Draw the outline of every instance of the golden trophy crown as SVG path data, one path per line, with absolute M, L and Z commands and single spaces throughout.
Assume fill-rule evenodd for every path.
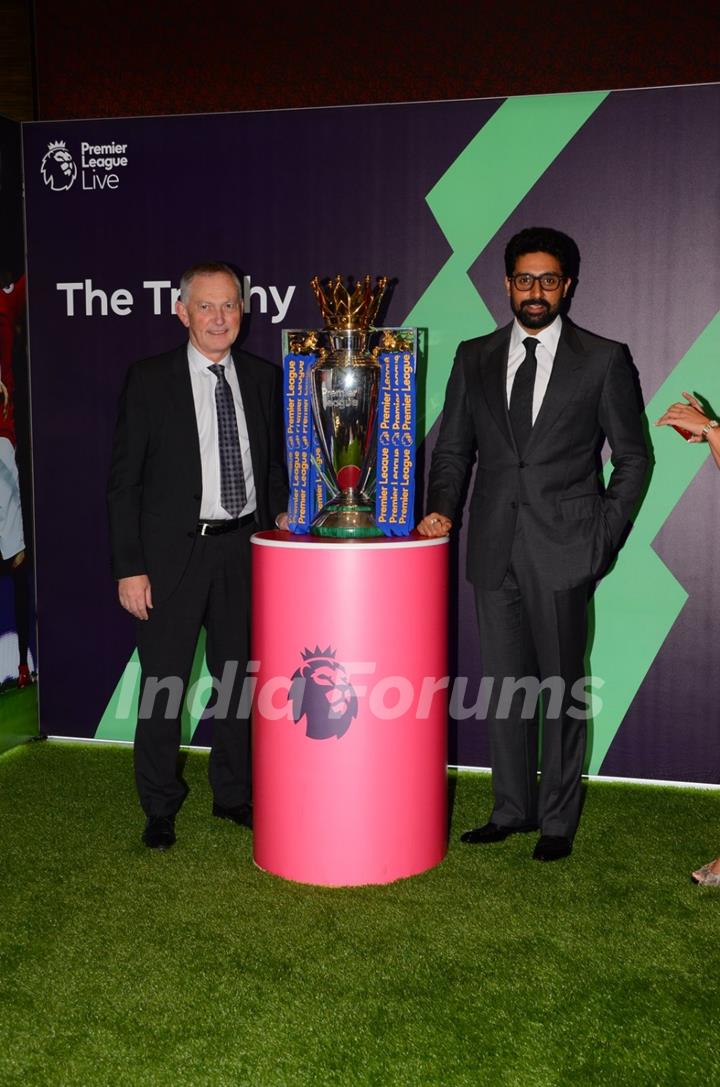
M 350 289 L 343 284 L 342 277 L 338 274 L 323 286 L 318 276 L 313 277 L 311 283 L 322 314 L 326 330 L 366 330 L 372 325 L 375 319 L 388 282 L 387 276 L 378 277 L 376 287 L 371 286 L 371 275 L 366 275 L 363 280 L 358 280 Z

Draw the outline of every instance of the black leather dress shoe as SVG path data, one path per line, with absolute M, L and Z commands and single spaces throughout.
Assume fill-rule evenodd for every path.
M 461 842 L 468 844 L 488 844 L 503 841 L 513 834 L 530 832 L 538 828 L 535 826 L 524 824 L 516 826 L 502 826 L 490 821 L 481 827 L 472 829 L 461 834 Z
M 249 804 L 243 804 L 232 807 L 224 807 L 216 803 L 213 803 L 212 813 L 215 817 L 229 820 L 239 825 L 252 829 L 253 824 L 252 815 L 252 806 Z
M 174 817 L 148 817 L 141 841 L 149 848 L 164 852 L 171 847 L 176 841 L 174 829 Z
M 533 854 L 533 859 L 544 862 L 555 861 L 570 855 L 572 851 L 572 842 L 569 838 L 562 836 L 541 835 L 535 847 Z

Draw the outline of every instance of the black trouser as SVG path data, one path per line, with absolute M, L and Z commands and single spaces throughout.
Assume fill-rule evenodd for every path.
M 250 728 L 249 719 L 236 716 L 249 654 L 250 577 L 250 536 L 257 526 L 250 524 L 222 536 L 197 536 L 185 575 L 170 597 L 154 606 L 147 621 L 137 621 L 137 640 L 142 673 L 134 755 L 136 785 L 143 809 L 148 816 L 173 816 L 185 798 L 187 787 L 178 775 L 177 762 L 181 734 L 180 717 L 200 629 L 206 627 L 206 659 L 208 671 L 221 688 L 217 716 L 212 711 L 212 738 L 209 775 L 214 801 L 227 808 L 251 801 Z M 222 673 L 233 674 L 233 681 L 226 690 Z M 178 693 L 183 697 L 178 707 Z
M 584 688 L 588 585 L 557 592 L 547 585 L 537 553 L 525 540 L 519 518 L 510 567 L 501 586 L 497 590 L 475 589 L 484 673 L 494 679 L 489 710 L 489 729 L 494 799 L 492 821 L 503 826 L 538 824 L 543 834 L 573 837 L 580 816 L 581 782 L 586 743 L 587 701 Z M 532 692 L 538 681 L 545 685 L 540 789 L 537 785 L 538 753 L 538 710 Z M 578 697 L 573 697 L 573 687 L 579 680 Z

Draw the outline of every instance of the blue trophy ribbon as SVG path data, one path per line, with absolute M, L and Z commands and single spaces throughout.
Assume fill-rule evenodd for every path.
M 314 428 L 310 395 L 310 373 L 316 358 L 315 354 L 290 354 L 284 358 L 284 406 L 287 464 L 290 488 L 289 511 L 289 528 L 293 533 L 304 534 L 308 531 L 316 510 L 324 500 L 324 485 L 317 470 L 319 450 Z
M 378 432 L 376 474 L 375 517 L 378 526 L 386 536 L 407 536 L 414 526 L 414 490 L 416 403 L 415 381 L 416 365 L 414 355 L 408 351 L 383 353 L 379 357 L 381 369 L 378 410 Z

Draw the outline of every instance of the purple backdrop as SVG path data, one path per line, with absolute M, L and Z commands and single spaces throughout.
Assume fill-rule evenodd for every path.
M 41 123 L 24 126 L 28 239 L 42 680 L 41 725 L 45 733 L 92 736 L 133 645 L 132 627 L 117 606 L 109 567 L 104 491 L 117 396 L 128 362 L 178 343 L 183 337 L 162 289 L 163 314 L 154 316 L 151 280 L 176 283 L 183 268 L 197 259 L 227 259 L 268 292 L 268 313 L 260 312 L 260 295 L 253 294 L 243 333 L 245 347 L 280 362 L 280 327 L 317 327 L 318 313 L 308 284 L 312 274 L 383 272 L 398 278 L 384 323 L 401 324 L 448 258 L 451 248 L 425 201 L 428 193 L 503 103 L 494 100 L 109 121 Z M 718 310 L 720 231 L 715 188 L 720 146 L 720 90 L 719 86 L 611 93 L 530 189 L 468 271 L 497 324 L 509 317 L 502 281 L 502 250 L 509 235 L 522 226 L 544 221 L 576 237 L 584 260 L 571 314 L 577 323 L 629 343 L 648 401 Z M 641 777 L 715 780 L 720 762 L 718 739 L 710 725 L 719 694 L 709 632 L 719 601 L 709 534 L 687 528 L 692 517 L 718 517 L 718 481 L 706 464 L 660 531 L 655 547 L 691 594 L 631 706 L 603 765 L 604 772 Z M 468 702 L 481 673 L 471 594 L 461 575 L 452 604 L 456 671 L 469 677 Z M 474 723 L 451 723 L 451 761 L 487 766 L 486 730 Z M 58 160 L 40 168 L 55 141 L 65 141 L 78 174 L 70 186 Z M 114 298 L 117 311 L 101 316 L 99 295 L 85 314 L 85 281 L 108 295 L 127 290 Z M 114 183 L 83 146 L 115 145 Z M 286 315 L 278 322 L 270 288 L 284 299 L 295 286 Z M 697 685 L 689 669 L 711 678 Z M 66 312 L 72 294 L 76 314 Z M 78 291 L 57 284 L 84 284 Z

